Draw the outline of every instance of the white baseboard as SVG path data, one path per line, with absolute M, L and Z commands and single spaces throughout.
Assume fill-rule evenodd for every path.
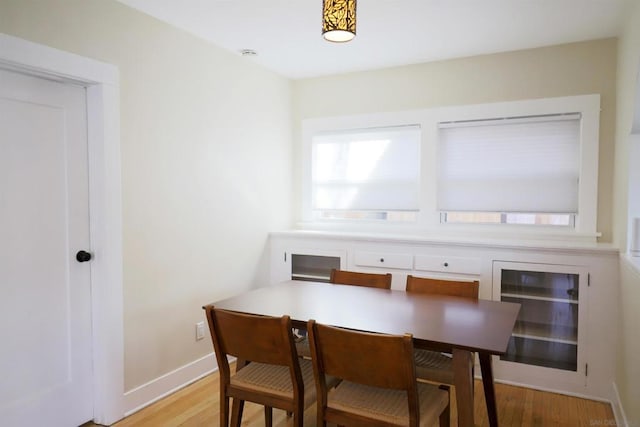
M 142 409 L 217 370 L 218 368 L 214 353 L 211 353 L 203 357 L 129 391 L 124 394 L 125 406 L 125 417 L 130 415 Z M 573 393 L 509 381 L 501 380 L 495 380 L 496 383 L 500 383 L 545 391 L 611 403 L 617 426 L 629 426 L 618 392 L 615 381 L 612 385 L 611 399 L 609 400 L 577 393 Z M 480 369 L 476 369 L 476 378 L 481 379 L 481 375 L 477 375 Z
M 612 404 L 610 400 L 606 398 L 580 393 L 557 389 L 512 381 L 509 380 L 495 379 L 494 382 L 509 385 L 525 388 L 546 392 L 564 395 L 574 397 L 596 401 Z
M 621 402 L 616 383 L 613 381 L 612 387 L 612 391 L 611 402 L 614 415 L 616 421 L 616 425 L 619 426 L 628 427 L 629 425 L 624 409 Z
M 125 408 L 125 416 L 128 416 L 157 401 L 217 370 L 217 363 L 213 352 L 203 357 L 140 386 L 128 391 L 124 394 Z

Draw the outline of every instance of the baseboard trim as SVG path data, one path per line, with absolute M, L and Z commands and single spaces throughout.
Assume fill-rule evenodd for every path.
M 606 398 L 579 393 L 545 387 L 512 381 L 499 379 L 497 379 L 493 382 L 525 388 L 546 392 L 570 396 L 585 399 L 607 403 L 611 404 L 610 400 Z
M 124 393 L 125 409 L 125 417 L 130 415 L 196 381 L 213 372 L 218 368 L 214 353 L 211 353 L 203 357 L 176 369 L 155 379 Z
M 214 352 L 203 357 L 187 364 L 129 391 L 124 394 L 125 408 L 125 417 L 129 416 L 167 396 L 218 370 Z M 541 387 L 505 380 L 495 380 L 495 382 L 510 385 L 577 397 L 610 403 L 618 426 L 629 426 L 624 409 L 621 403 L 616 383 L 612 384 L 611 400 L 598 397 Z M 481 380 L 481 376 L 476 375 L 476 379 Z
M 622 405 L 616 383 L 613 381 L 612 388 L 612 395 L 611 402 L 613 411 L 617 426 L 629 427 L 629 423 L 626 414 Z

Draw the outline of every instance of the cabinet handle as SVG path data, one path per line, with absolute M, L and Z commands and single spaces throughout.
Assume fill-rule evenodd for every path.
M 448 267 L 449 266 L 448 262 L 446 262 L 442 265 L 444 265 L 444 267 Z
M 384 258 L 380 258 L 380 262 L 383 263 L 384 262 Z

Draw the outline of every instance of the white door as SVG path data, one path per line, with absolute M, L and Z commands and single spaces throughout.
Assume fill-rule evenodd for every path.
M 76 426 L 93 419 L 90 283 L 89 263 L 76 261 L 76 252 L 89 249 L 88 180 L 86 107 L 86 91 L 82 87 L 0 70 L 0 426 Z

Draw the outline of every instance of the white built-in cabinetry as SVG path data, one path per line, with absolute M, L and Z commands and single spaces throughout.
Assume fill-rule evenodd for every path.
M 615 353 L 617 334 L 618 250 L 607 245 L 573 246 L 557 241 L 553 243 L 506 241 L 492 243 L 436 240 L 424 238 L 396 237 L 319 232 L 288 231 L 270 233 L 271 261 L 271 284 L 292 279 L 327 280 L 331 267 L 365 272 L 392 273 L 392 289 L 404 290 L 407 275 L 478 280 L 480 284 L 479 298 L 512 301 L 522 304 L 521 314 L 506 355 L 494 358 L 495 380 L 568 393 L 610 400 L 615 372 Z

